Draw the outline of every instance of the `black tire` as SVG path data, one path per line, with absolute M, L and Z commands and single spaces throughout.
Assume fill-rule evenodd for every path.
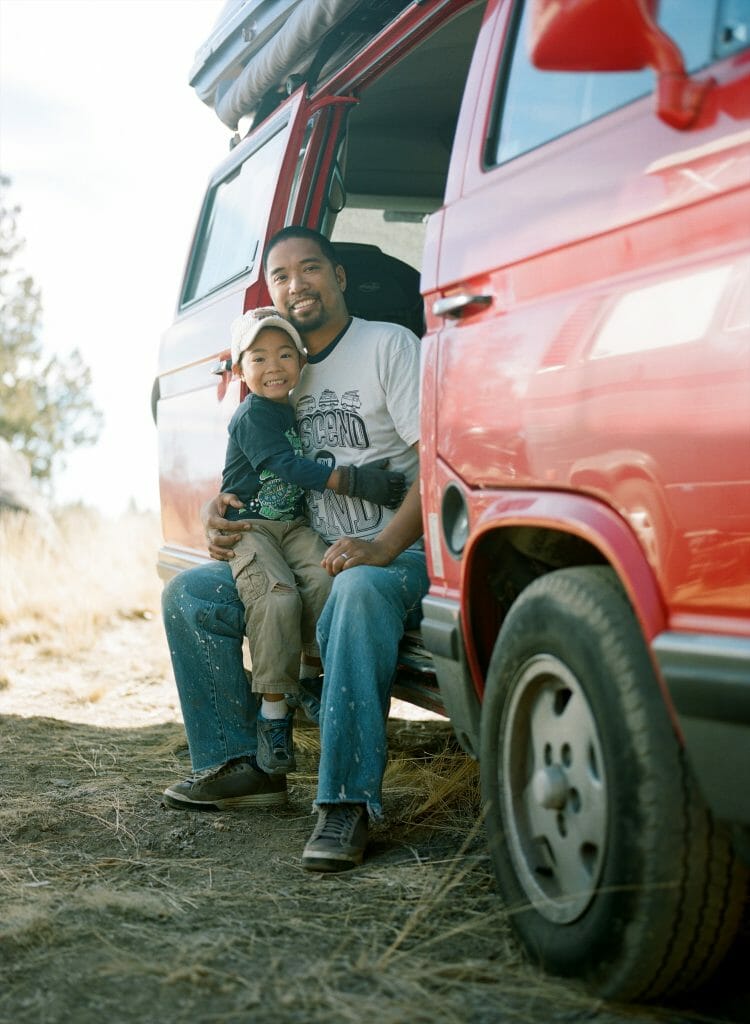
M 480 764 L 483 801 L 495 873 L 515 931 L 531 958 L 552 973 L 580 979 L 597 994 L 612 999 L 652 998 L 698 985 L 712 973 L 729 947 L 742 915 L 748 874 L 733 854 L 727 833 L 713 822 L 698 792 L 669 719 L 636 618 L 611 569 L 599 566 L 559 570 L 533 582 L 514 604 L 501 628 L 490 664 L 482 709 Z

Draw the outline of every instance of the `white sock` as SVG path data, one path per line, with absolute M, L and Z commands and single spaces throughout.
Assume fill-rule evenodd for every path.
M 279 719 L 285 717 L 288 713 L 288 706 L 285 699 L 271 701 L 263 698 L 261 706 L 261 716 L 266 719 Z

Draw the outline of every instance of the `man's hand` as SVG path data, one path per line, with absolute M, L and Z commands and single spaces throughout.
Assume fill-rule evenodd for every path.
M 422 515 L 418 476 L 409 488 L 400 507 L 392 519 L 375 539 L 368 542 L 349 537 L 341 537 L 328 548 L 321 564 L 333 577 L 346 569 L 362 565 L 384 566 L 389 564 L 402 552 L 422 536 Z M 418 454 L 418 441 L 413 446 Z
M 207 541 L 209 555 L 216 560 L 229 561 L 234 555 L 233 546 L 248 529 L 252 529 L 252 521 L 231 521 L 224 518 L 228 507 L 239 509 L 245 508 L 243 502 L 234 494 L 222 492 L 205 504 L 200 513 Z
M 369 542 L 350 537 L 344 537 L 335 541 L 327 550 L 321 564 L 332 577 L 345 570 L 360 565 L 386 566 L 392 561 L 396 553 L 378 538 Z

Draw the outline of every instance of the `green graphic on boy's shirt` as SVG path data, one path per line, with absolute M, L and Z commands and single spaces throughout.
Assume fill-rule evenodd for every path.
M 257 504 L 257 510 L 264 518 L 277 520 L 293 518 L 300 513 L 304 492 L 298 485 L 289 483 L 282 480 L 270 470 L 261 470 L 260 475 L 261 484 L 255 500 Z M 284 433 L 296 456 L 302 457 L 302 449 L 300 440 L 295 428 L 290 428 Z

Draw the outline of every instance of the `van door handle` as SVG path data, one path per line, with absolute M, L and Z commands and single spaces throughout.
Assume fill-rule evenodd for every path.
M 478 295 L 462 293 L 436 300 L 433 305 L 432 311 L 435 316 L 442 317 L 459 318 L 467 307 L 488 307 L 494 299 L 491 295 Z
M 232 368 L 231 357 L 215 364 L 210 371 L 212 375 L 222 375 L 226 372 L 230 372 Z

